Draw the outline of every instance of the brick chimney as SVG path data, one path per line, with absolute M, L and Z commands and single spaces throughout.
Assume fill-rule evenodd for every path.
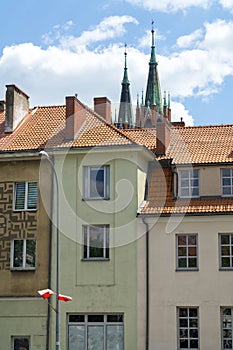
M 170 124 L 167 120 L 167 118 L 163 118 L 163 119 L 161 122 L 160 120 L 156 122 L 156 154 L 159 155 L 165 155 L 168 147 L 170 143 L 171 123 Z
M 5 133 L 11 133 L 28 113 L 29 111 L 29 96 L 14 84 L 10 84 L 12 85 L 6 85 L 7 90 L 6 91 L 6 107 L 5 126 L 5 130 L 4 128 Z
M 94 100 L 94 111 L 103 117 L 106 121 L 106 122 L 111 123 L 111 101 L 106 97 L 95 97 Z
M 74 140 L 77 133 L 86 119 L 86 113 L 84 109 L 84 108 L 80 102 L 76 97 L 77 96 L 70 96 L 66 97 L 66 118 L 65 139 L 68 140 Z

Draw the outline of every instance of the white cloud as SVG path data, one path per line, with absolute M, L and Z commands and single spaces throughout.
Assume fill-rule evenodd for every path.
M 202 29 L 198 29 L 192 33 L 191 34 L 182 36 L 177 39 L 177 46 L 180 48 L 189 48 L 194 46 L 195 44 L 195 46 L 199 43 L 198 39 L 199 41 L 202 37 L 203 33 Z
M 54 32 L 51 32 L 44 36 L 45 42 L 48 44 L 56 43 L 62 48 L 76 51 L 80 51 L 92 43 L 103 41 L 108 39 L 112 39 L 120 37 L 126 33 L 125 24 L 131 23 L 138 24 L 137 20 L 131 16 L 125 16 L 112 16 L 105 18 L 96 26 L 87 31 L 84 31 L 79 37 L 75 37 L 72 35 L 65 35 L 65 32 L 61 36 L 62 31 L 59 25 L 58 28 L 54 28 Z M 64 28 L 62 27 L 63 32 L 69 30 L 69 25 Z
M 143 37 L 139 39 L 139 43 L 138 47 L 143 48 L 148 48 L 149 44 L 150 46 L 151 40 L 151 31 L 149 30 L 148 29 Z M 156 30 L 155 31 L 155 41 L 159 41 L 164 40 L 165 37 L 162 35 Z
M 219 2 L 223 7 L 224 8 L 231 11 L 232 13 L 233 11 L 233 0 L 219 0 Z
M 191 7 L 194 7 L 207 8 L 212 4 L 214 3 L 214 0 L 165 0 L 161 1 L 153 0 L 125 0 L 128 2 L 134 5 L 141 6 L 148 10 L 154 10 L 164 12 L 175 12 L 179 10 L 183 10 L 183 11 Z
M 184 121 L 186 126 L 193 126 L 194 124 L 194 120 L 192 116 L 191 116 L 189 112 L 182 103 L 178 102 L 171 101 L 172 117 L 172 121 L 181 121 L 181 119 Z

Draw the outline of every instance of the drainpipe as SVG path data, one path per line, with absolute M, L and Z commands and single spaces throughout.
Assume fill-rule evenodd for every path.
M 143 215 L 142 220 L 146 228 L 146 337 L 145 350 L 149 350 L 149 226 L 147 222 L 146 223 L 145 218 Z
M 48 272 L 48 288 L 51 289 L 51 275 L 52 257 L 52 232 L 53 226 L 51 218 L 52 218 L 53 212 L 54 203 L 53 198 L 53 184 L 54 180 L 53 175 L 51 170 L 51 189 L 50 208 L 50 216 L 49 221 L 50 219 L 49 236 L 49 253 Z M 50 332 L 50 327 L 51 313 L 51 309 L 49 303 L 48 305 L 48 314 L 47 323 L 46 350 L 49 350 Z

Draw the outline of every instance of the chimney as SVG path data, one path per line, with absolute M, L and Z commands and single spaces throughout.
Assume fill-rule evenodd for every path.
M 106 97 L 95 97 L 94 100 L 94 111 L 103 117 L 106 121 L 106 122 L 111 123 L 111 101 Z
M 6 107 L 5 105 L 6 105 L 5 101 L 4 100 L 0 100 L 0 111 L 4 111 Z
M 28 113 L 29 111 L 29 96 L 14 84 L 10 84 L 12 85 L 6 85 L 7 90 L 6 91 L 6 106 L 5 127 L 5 133 L 11 133 Z
M 68 140 L 74 140 L 77 133 L 86 119 L 86 114 L 84 108 L 76 96 L 70 96 L 66 97 L 66 120 L 65 135 L 65 139 Z
M 159 155 L 165 155 L 168 147 L 170 143 L 170 139 L 171 125 L 164 117 L 162 121 L 157 121 L 156 124 L 156 154 Z

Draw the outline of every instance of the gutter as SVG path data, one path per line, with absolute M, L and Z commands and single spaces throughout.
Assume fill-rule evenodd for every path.
M 146 223 L 145 218 L 143 215 L 142 220 L 146 228 L 146 333 L 145 346 L 145 350 L 149 350 L 149 315 L 150 317 L 149 310 L 149 226 L 147 222 Z
M 53 199 L 54 197 L 54 180 L 53 173 L 51 170 L 51 177 L 50 175 L 51 181 L 51 192 L 50 205 L 49 232 L 49 252 L 48 271 L 48 288 L 51 289 L 51 277 L 52 257 L 52 234 L 53 228 L 52 219 L 54 203 Z M 48 314 L 47 321 L 46 340 L 46 350 L 49 350 L 50 332 L 51 311 L 51 308 L 48 302 Z

